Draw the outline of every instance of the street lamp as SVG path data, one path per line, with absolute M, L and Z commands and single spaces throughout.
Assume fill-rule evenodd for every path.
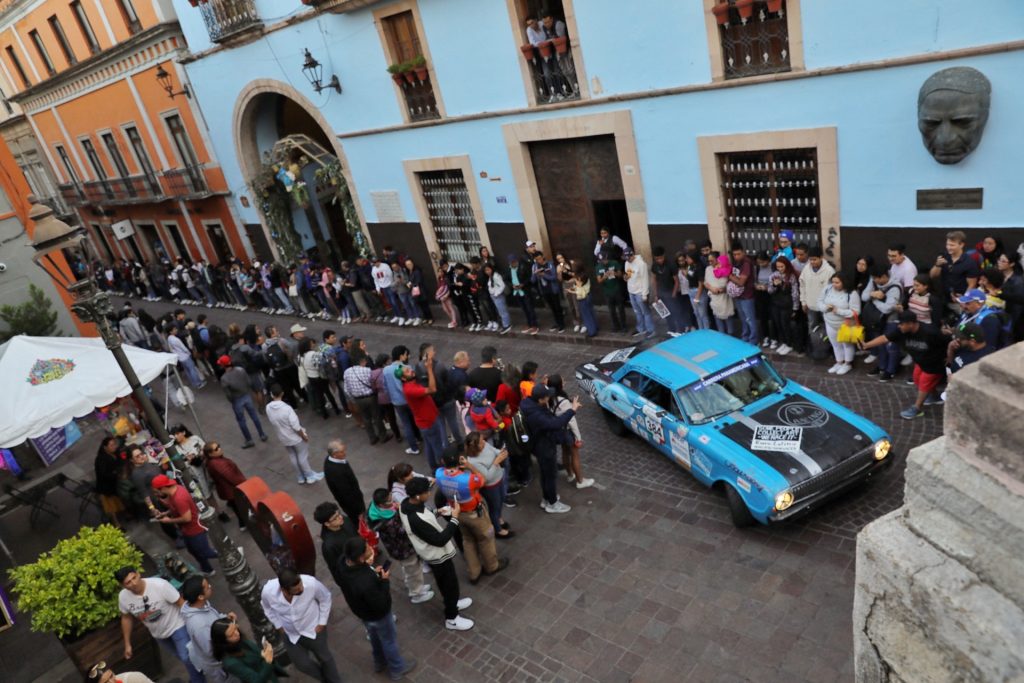
M 172 100 L 178 95 L 184 94 L 187 98 L 191 99 L 191 93 L 187 84 L 183 85 L 183 90 L 175 92 L 170 73 L 165 70 L 161 63 L 156 72 L 156 77 L 160 85 L 168 94 Z
M 318 93 L 327 88 L 333 88 L 337 93 L 341 93 L 342 89 L 337 75 L 332 75 L 330 80 L 325 86 L 322 82 L 322 66 L 311 54 L 307 47 L 304 51 L 305 58 L 302 70 L 316 92 Z
M 141 384 L 123 349 L 119 335 L 111 323 L 112 306 L 107 293 L 99 289 L 92 268 L 93 260 L 87 232 L 83 227 L 72 227 L 56 218 L 50 208 L 30 196 L 28 201 L 33 205 L 28 215 L 35 227 L 32 246 L 35 251 L 33 261 L 46 272 L 56 285 L 72 296 L 71 310 L 85 323 L 95 323 L 106 346 L 110 348 L 158 440 L 173 450 L 173 441 L 167 432 L 162 419 Z M 275 644 L 275 651 L 283 649 L 283 644 L 278 642 L 277 633 L 263 612 L 260 601 L 261 592 L 257 577 L 234 540 L 226 533 L 212 506 L 202 505 L 201 520 L 208 529 L 219 554 L 219 560 L 230 589 L 247 615 L 253 630 Z M 202 495 L 187 467 L 181 467 L 179 473 L 194 497 L 202 504 Z M 62 253 L 77 260 L 83 265 L 83 276 L 78 280 L 65 261 L 57 256 Z M 172 450 L 173 458 L 180 462 L 180 456 Z

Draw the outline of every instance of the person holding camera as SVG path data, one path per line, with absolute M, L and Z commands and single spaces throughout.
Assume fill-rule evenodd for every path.
M 557 416 L 552 413 L 549 405 L 551 397 L 555 396 L 555 391 L 540 383 L 533 387 L 529 397 L 522 400 L 520 407 L 533 443 L 533 452 L 540 466 L 543 499 L 540 507 L 547 512 L 556 514 L 570 511 L 571 507 L 561 502 L 557 494 L 557 447 L 563 442 L 565 430 L 581 406 L 578 396 L 572 399 L 569 409 Z

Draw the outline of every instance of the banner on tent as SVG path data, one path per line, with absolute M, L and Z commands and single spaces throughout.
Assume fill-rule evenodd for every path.
M 42 460 L 47 466 L 51 466 L 60 456 L 82 437 L 82 433 L 76 422 L 72 421 L 63 427 L 55 428 L 51 430 L 41 437 L 29 439 Z

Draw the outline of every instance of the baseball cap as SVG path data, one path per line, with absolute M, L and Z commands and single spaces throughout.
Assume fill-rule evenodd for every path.
M 227 367 L 231 365 L 231 358 L 227 355 L 222 355 L 216 361 L 219 366 L 223 367 Z
M 405 486 L 406 492 L 409 497 L 417 496 L 430 490 L 430 481 L 424 477 L 413 477 Z
M 968 322 L 959 327 L 956 333 L 956 337 L 960 339 L 974 341 L 980 341 L 984 340 L 984 332 L 982 327 L 978 324 L 974 322 Z
M 975 288 L 966 291 L 963 296 L 957 299 L 959 303 L 963 304 L 971 302 L 985 302 L 987 297 L 983 290 Z
M 554 395 L 554 391 L 547 387 L 541 384 L 536 384 L 533 388 L 530 395 L 531 399 L 538 400 Z
M 518 262 L 518 256 L 515 254 L 509 254 L 507 258 L 508 262 L 511 263 Z
M 526 247 L 528 248 L 536 246 L 536 242 L 531 240 L 527 240 L 525 244 Z
M 908 310 L 904 310 L 899 313 L 898 318 L 898 323 L 909 323 L 918 322 L 917 315 L 912 311 Z
M 154 477 L 151 481 L 151 488 L 157 489 L 175 485 L 177 482 L 165 475 L 161 474 Z
M 308 329 L 297 322 L 290 327 L 290 333 L 304 332 Z
M 779 238 L 784 238 L 790 241 L 793 241 L 794 237 L 793 231 L 789 230 L 782 230 L 779 234 Z

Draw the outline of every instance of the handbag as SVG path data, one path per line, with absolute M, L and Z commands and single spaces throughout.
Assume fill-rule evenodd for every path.
M 411 294 L 412 296 L 417 298 L 421 296 L 421 291 L 419 286 L 413 286 L 411 289 Z
M 837 342 L 842 343 L 857 344 L 863 342 L 865 338 L 864 326 L 860 324 L 860 320 L 857 313 L 853 313 L 852 317 L 844 320 L 838 331 L 836 336 Z

